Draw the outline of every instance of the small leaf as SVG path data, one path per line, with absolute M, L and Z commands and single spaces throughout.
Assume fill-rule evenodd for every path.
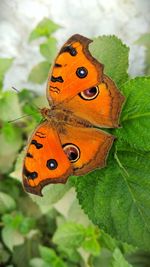
M 107 167 L 107 168 L 94 172 L 78 179 L 76 183 L 79 201 L 82 207 L 92 221 L 107 233 L 119 240 L 123 241 L 143 249 L 149 249 L 150 245 L 150 194 L 149 196 L 150 188 L 149 178 L 150 160 L 150 153 L 134 152 L 128 148 L 129 149 L 117 151 L 116 162 L 112 159 Z
M 2 121 L 6 121 L 6 122 L 17 119 L 17 118 L 21 117 L 22 113 L 21 112 L 21 108 L 19 103 L 18 96 L 17 94 L 13 92 L 7 91 L 8 92 L 3 92 L 0 96 L 0 116 Z
M 41 62 L 34 67 L 32 69 L 28 78 L 28 80 L 34 83 L 41 84 L 45 82 L 48 76 L 48 74 L 50 67 L 50 63 L 48 61 L 45 61 Z
M 82 260 L 81 255 L 80 255 L 78 250 L 75 249 L 77 248 L 71 248 L 62 246 L 58 246 L 58 251 L 60 252 L 60 256 L 61 254 L 63 258 L 67 258 L 67 260 L 72 262 L 76 264 L 77 264 Z
M 142 34 L 138 40 L 136 40 L 135 44 L 138 44 L 146 46 L 148 48 L 150 48 L 150 33 L 144 33 L 146 34 Z
M 19 232 L 24 235 L 28 234 L 31 230 L 32 229 L 35 227 L 35 222 L 34 218 L 25 217 L 23 221 L 21 223 L 19 227 Z
M 4 141 L 1 147 L 1 151 L 0 154 L 7 154 L 7 150 L 6 152 L 5 149 L 8 146 L 10 150 L 10 151 L 8 151 L 9 153 L 11 150 L 15 152 L 19 149 L 22 144 L 22 138 L 20 130 L 12 124 L 5 123 L 3 127 L 2 128 L 1 132 L 1 136 L 0 136 L 3 140 Z
M 40 254 L 42 258 L 46 263 L 50 264 L 51 267 L 67 267 L 67 265 L 63 262 L 61 258 L 60 258 L 56 255 L 55 251 L 47 247 L 41 246 L 39 248 Z
M 110 267 L 132 267 L 132 265 L 131 265 L 127 262 L 118 248 L 117 247 L 114 251 L 114 253 L 113 253 L 111 262 Z
M 45 260 L 38 258 L 34 258 L 30 260 L 29 266 L 32 267 L 49 267 L 51 266 L 47 263 L 43 261 Z
M 19 101 L 20 102 L 24 104 L 25 103 L 30 103 L 30 101 L 33 101 L 38 95 L 36 92 L 26 88 L 24 88 L 18 93 Z
M 33 106 L 31 102 L 31 104 L 27 103 L 28 104 L 24 105 L 23 110 L 24 113 L 30 116 L 32 116 L 32 120 L 33 118 L 37 123 L 41 123 L 40 122 L 42 118 L 42 116 L 40 112 L 35 109 L 34 104 Z
M 48 38 L 44 44 L 43 42 L 40 46 L 40 50 L 41 54 L 45 57 L 48 62 L 52 63 L 54 59 L 55 55 L 56 57 L 57 47 L 57 42 L 55 38 L 51 37 L 52 38 Z
M 68 180 L 68 182 L 64 185 L 65 184 L 51 184 L 44 187 L 42 193 L 43 193 L 43 197 L 41 198 L 38 197 L 40 196 L 32 195 L 31 197 L 34 202 L 35 200 L 35 204 L 36 202 L 40 208 L 44 213 L 51 208 L 51 205 L 59 201 L 69 190 L 71 186 L 71 185 Z
M 20 225 L 22 222 L 24 218 L 22 215 L 23 214 L 10 215 L 12 214 L 4 214 L 2 218 L 3 223 L 4 221 L 5 226 L 18 230 Z
M 90 238 L 87 239 L 87 237 L 82 244 L 83 249 L 88 252 L 94 256 L 99 255 L 100 251 L 100 246 L 97 240 L 93 237 L 92 239 L 92 237 Z
M 4 267 L 6 265 L 4 263 L 8 262 L 8 261 L 10 257 L 10 255 L 6 249 L 6 247 L 5 249 L 2 243 L 0 243 L 0 262 L 2 266 L 2 263 Z M 8 265 L 6 266 L 8 267 Z
M 35 231 L 34 236 L 33 234 L 30 238 L 28 237 L 23 244 L 14 247 L 14 248 L 12 256 L 12 261 L 15 265 L 16 266 L 21 267 L 25 267 L 29 266 L 30 259 L 33 258 L 38 257 L 39 255 L 38 250 L 38 246 L 39 242 L 40 242 L 38 234 L 37 236 L 37 231 Z
M 60 26 L 59 25 L 54 23 L 54 22 L 47 18 L 44 18 L 36 27 L 31 33 L 29 37 L 29 41 L 32 41 L 36 39 L 44 36 L 45 37 L 50 37 L 50 35 L 56 31 L 56 30 L 60 28 Z
M 3 82 L 4 76 L 7 71 L 11 66 L 13 62 L 13 58 L 0 58 L 0 91 L 3 85 Z
M 140 77 L 129 81 L 125 83 L 122 89 L 123 92 L 126 97 L 126 102 L 125 102 L 121 116 L 121 128 L 116 130 L 114 134 L 116 134 L 120 142 L 122 139 L 128 143 L 129 143 L 131 147 L 133 147 L 137 149 L 148 151 L 150 150 L 150 137 L 149 133 L 150 117 L 150 77 Z
M 12 210 L 15 209 L 16 205 L 16 204 L 13 198 L 7 194 L 2 192 L 0 192 L 0 214 L 3 214 Z
M 9 248 L 12 252 L 14 247 L 14 246 L 21 245 L 24 241 L 24 237 L 16 230 L 10 227 L 7 227 L 7 226 L 3 228 L 2 231 L 2 239 L 7 248 Z
M 5 173 L 9 172 L 10 168 L 11 168 L 13 163 L 16 158 L 17 153 L 20 148 L 22 144 L 22 138 L 21 133 L 18 128 L 11 130 L 11 137 L 9 134 L 7 137 L 8 131 L 4 131 L 3 133 L 3 129 L 2 127 L 2 132 L 0 135 L 0 142 L 1 146 L 0 155 L 1 160 L 0 161 L 0 169 L 1 173 Z M 9 127 L 13 127 L 15 126 L 11 126 Z M 13 131 L 13 135 L 12 133 Z
M 128 58 L 129 48 L 121 42 L 122 41 L 115 36 L 102 36 L 97 38 L 90 45 L 90 51 L 93 56 L 100 62 L 105 65 L 104 66 L 104 73 L 111 77 L 116 83 L 119 86 L 125 82 L 128 78 L 127 70 L 128 68 Z
M 53 242 L 59 245 L 59 246 L 70 247 L 68 248 L 74 247 L 78 248 L 82 243 L 85 237 L 85 228 L 81 225 L 75 223 L 69 222 L 66 223 L 61 225 L 57 229 L 53 237 Z

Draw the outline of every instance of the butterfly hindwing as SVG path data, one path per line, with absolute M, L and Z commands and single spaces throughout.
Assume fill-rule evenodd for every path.
M 124 97 L 117 88 L 115 84 L 110 78 L 105 75 L 103 77 L 103 82 L 91 88 L 87 88 L 83 91 L 78 94 L 73 98 L 69 101 L 64 102 L 64 107 L 65 109 L 69 109 L 72 113 L 79 117 L 88 121 L 92 124 L 103 128 L 115 128 L 119 126 L 119 118 L 122 105 L 124 101 Z
M 44 122 L 37 127 L 30 140 L 26 152 L 23 169 L 23 181 L 26 191 L 36 194 L 40 195 L 43 186 L 50 183 L 65 183 L 68 177 L 72 172 L 72 168 L 70 163 L 62 148 L 59 136 L 56 129 L 48 122 Z
M 26 151 L 26 155 L 24 160 L 23 175 L 23 180 L 26 191 L 39 195 L 42 195 L 41 191 L 43 187 L 47 184 L 52 183 L 65 183 L 70 175 L 82 175 L 87 173 L 96 168 L 100 168 L 105 166 L 107 156 L 110 149 L 112 145 L 114 138 L 113 136 L 102 131 L 94 128 L 78 127 L 66 125 L 62 128 L 55 129 L 50 123 L 46 122 L 38 126 L 36 130 L 32 136 Z
M 61 133 L 59 133 L 61 142 L 64 150 L 68 155 L 68 157 L 73 153 L 71 157 L 72 161 L 71 162 L 74 176 L 75 175 L 82 175 L 87 173 L 91 171 L 96 168 L 101 168 L 105 166 L 108 153 L 112 145 L 114 138 L 115 137 L 111 135 L 100 130 L 95 128 L 77 127 L 73 126 L 65 125 L 65 131 Z

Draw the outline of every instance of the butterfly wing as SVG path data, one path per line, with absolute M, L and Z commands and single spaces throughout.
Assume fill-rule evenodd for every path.
M 72 167 L 74 176 L 75 175 L 82 175 L 87 173 L 91 171 L 96 168 L 101 168 L 105 166 L 108 153 L 111 147 L 115 137 L 98 129 L 94 128 L 78 127 L 67 125 L 65 125 L 65 131 L 59 133 L 63 149 L 70 160 Z
M 90 122 L 90 123 L 99 127 L 106 128 L 113 128 L 118 127 L 119 123 L 119 118 L 122 106 L 123 103 L 125 99 L 124 97 L 117 88 L 115 84 L 110 78 L 105 75 L 103 77 L 103 82 L 98 85 L 98 86 L 90 88 L 88 88 L 78 94 L 70 100 L 65 102 L 64 104 L 64 108 L 70 110 L 71 113 L 74 114 L 79 117 Z
M 90 45 L 91 40 L 78 34 L 71 37 L 64 45 L 60 51 L 51 70 L 50 69 L 49 77 L 47 85 L 47 97 L 49 102 L 57 105 L 68 99 L 70 99 L 81 91 L 82 91 L 86 88 L 89 88 L 96 85 L 102 81 L 103 65 L 93 58 L 88 49 L 89 43 Z
M 66 155 L 63 150 L 57 131 L 50 123 L 46 121 L 38 126 L 32 136 L 27 149 L 24 161 L 23 172 L 23 181 L 26 192 L 27 191 L 34 194 L 41 195 L 41 191 L 43 187 L 47 184 L 52 183 L 65 183 L 68 177 L 73 172 L 72 167 Z
M 47 96 L 50 103 L 51 101 L 53 105 L 61 105 L 62 108 L 70 110 L 70 112 L 83 119 L 88 120 L 91 124 L 106 128 L 118 127 L 119 115 L 124 101 L 124 97 L 117 88 L 114 82 L 110 78 L 103 74 L 103 65 L 93 58 L 89 51 L 88 47 L 91 41 L 87 38 L 80 35 L 76 34 L 69 39 L 64 45 L 60 51 L 57 57 L 51 72 L 50 71 L 47 87 Z
M 38 126 L 31 138 L 26 153 L 24 161 L 23 172 L 23 183 L 26 191 L 35 194 L 43 196 L 41 192 L 43 187 L 48 184 L 53 183 L 65 183 L 70 175 L 82 175 L 87 173 L 91 171 L 96 168 L 101 168 L 105 166 L 107 156 L 110 149 L 112 145 L 114 138 L 112 135 L 105 133 L 99 129 L 82 127 L 77 127 L 68 125 L 64 125 L 63 128 L 58 127 L 57 131 L 50 123 L 46 121 Z

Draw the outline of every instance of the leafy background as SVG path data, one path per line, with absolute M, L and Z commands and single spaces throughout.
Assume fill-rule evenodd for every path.
M 150 266 L 150 185 L 149 169 L 150 147 L 149 129 L 150 101 L 150 78 L 146 77 L 149 72 L 150 34 L 145 34 L 136 42 L 145 46 L 145 77 L 139 77 L 132 79 L 127 75 L 129 48 L 125 45 L 116 36 L 103 36 L 95 39 L 90 48 L 91 53 L 105 65 L 105 71 L 116 83 L 126 97 L 126 101 L 120 118 L 121 128 L 111 131 L 117 138 L 109 157 L 107 167 L 101 170 L 97 170 L 83 177 L 70 177 L 66 185 L 49 185 L 43 189 L 44 197 L 30 196 L 22 190 L 21 179 L 21 169 L 24 152 L 28 137 L 41 119 L 36 107 L 47 105 L 45 97 L 38 94 L 28 88 L 22 88 L 19 93 L 12 90 L 3 91 L 3 83 L 5 75 L 13 63 L 13 58 L 0 58 L 0 142 L 0 233 L 0 266 L 28 266 L 33 267 L 62 266 L 73 267 L 80 266 L 109 267 Z M 38 65 L 33 66 L 28 79 L 33 83 L 43 84 L 47 78 L 47 74 L 57 51 L 57 40 L 52 36 L 60 27 L 47 18 L 41 21 L 29 36 L 29 42 L 39 41 L 38 46 L 43 59 Z

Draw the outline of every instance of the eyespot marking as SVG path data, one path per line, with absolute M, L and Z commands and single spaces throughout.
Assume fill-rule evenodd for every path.
M 55 170 L 57 168 L 58 164 L 56 160 L 54 159 L 51 159 L 47 160 L 47 161 L 46 165 L 48 169 L 53 170 Z
M 78 94 L 83 100 L 88 100 L 89 101 L 95 99 L 99 94 L 100 93 L 99 88 L 98 86 L 93 86 L 95 87 L 92 87 L 83 91 Z
M 75 145 L 71 143 L 65 143 L 67 144 L 63 144 L 63 146 L 62 146 L 65 153 L 70 161 L 71 162 L 73 163 L 77 161 L 80 157 L 80 149 Z
M 76 73 L 77 77 L 83 79 L 81 78 L 85 78 L 88 74 L 88 70 L 84 67 L 78 67 L 76 71 Z

